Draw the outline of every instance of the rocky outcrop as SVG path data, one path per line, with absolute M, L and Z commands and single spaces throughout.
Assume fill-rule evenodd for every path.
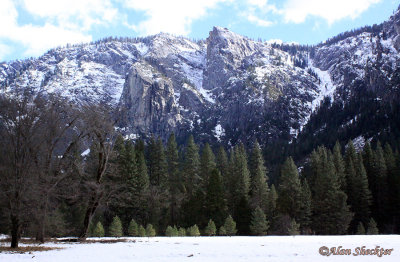
M 147 63 L 136 63 L 132 66 L 132 70 L 127 77 L 124 86 L 120 102 L 119 109 L 121 116 L 120 126 L 129 127 L 130 131 L 139 134 L 157 134 L 163 136 L 175 131 L 176 128 L 182 120 L 179 109 L 175 101 L 173 86 L 171 80 L 163 76 Z

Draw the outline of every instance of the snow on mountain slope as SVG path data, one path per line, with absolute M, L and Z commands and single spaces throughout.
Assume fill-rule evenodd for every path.
M 171 132 L 184 136 L 191 132 L 201 139 L 230 144 L 240 141 L 250 141 L 256 137 L 262 144 L 275 138 L 289 141 L 300 132 L 324 97 L 347 99 L 359 83 L 368 82 L 368 88 L 386 91 L 387 82 L 394 78 L 399 62 L 400 37 L 395 25 L 400 19 L 400 14 L 396 14 L 378 30 L 355 33 L 346 38 L 313 47 L 294 45 L 281 46 L 252 40 L 220 27 L 214 27 L 205 41 L 192 41 L 186 38 L 163 33 L 143 38 L 107 39 L 93 43 L 53 49 L 39 58 L 0 64 L 0 92 L 10 92 L 17 87 L 28 87 L 35 92 L 60 94 L 79 104 L 89 101 L 107 103 L 125 114 L 125 120 L 119 123 L 119 128 L 131 134 L 146 135 L 142 132 L 158 134 L 165 137 Z M 217 125 L 219 130 L 224 130 L 222 137 L 216 130 Z M 144 105 L 139 109 L 134 103 Z

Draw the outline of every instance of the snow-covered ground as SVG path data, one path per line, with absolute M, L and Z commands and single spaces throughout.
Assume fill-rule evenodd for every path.
M 400 261 L 400 235 L 392 235 L 366 236 L 276 236 L 254 237 L 181 237 L 127 238 L 127 242 L 107 244 L 102 243 L 86 244 L 76 244 L 46 243 L 45 246 L 60 247 L 64 249 L 49 251 L 20 254 L 0 253 L 0 261 L 7 261 L 12 262 L 17 261 L 70 262 L 77 261 L 94 262 L 109 261 L 113 262 L 122 261 L 149 261 L 153 262 L 168 261 L 216 261 L 220 262 L 227 261 L 231 262 L 242 261 L 370 261 Z M 366 249 L 374 249 L 378 246 L 385 249 L 392 249 L 391 254 L 380 257 L 373 255 L 363 255 L 353 256 L 357 248 L 362 248 L 364 245 Z M 319 253 L 322 246 L 330 248 L 342 246 L 343 249 L 351 249 L 351 255 L 337 255 L 323 256 Z

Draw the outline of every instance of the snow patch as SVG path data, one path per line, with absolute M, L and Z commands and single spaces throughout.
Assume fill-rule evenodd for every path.
M 316 73 L 321 82 L 320 83 L 319 88 L 320 86 L 319 92 L 315 99 L 312 101 L 311 108 L 313 113 L 318 106 L 319 106 L 321 101 L 326 97 L 330 97 L 333 102 L 334 94 L 336 87 L 332 81 L 328 69 L 327 71 L 323 71 L 320 69 L 314 66 L 312 61 L 310 59 L 309 61 L 309 68 Z
M 83 152 L 81 154 L 82 157 L 84 157 L 88 155 L 89 155 L 89 154 L 91 150 L 89 148 L 87 149 Z
M 149 47 L 143 43 L 135 43 L 134 45 L 139 52 L 142 56 L 146 55 L 148 53 Z
M 214 135 L 217 139 L 219 141 L 221 141 L 221 137 L 224 136 L 225 136 L 225 129 L 220 125 L 222 124 L 217 124 L 214 129 L 213 131 Z

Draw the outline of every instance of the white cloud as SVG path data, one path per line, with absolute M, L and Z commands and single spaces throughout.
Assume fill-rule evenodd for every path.
M 4 58 L 12 49 L 3 41 L 21 43 L 26 48 L 24 52 L 24 56 L 36 56 L 41 54 L 51 48 L 69 43 L 73 44 L 78 43 L 91 41 L 92 37 L 88 32 L 93 25 L 100 24 L 106 25 L 112 22 L 116 18 L 118 11 L 114 8 L 109 0 L 23 0 L 19 1 L 7 0 L 0 0 L 0 44 L 2 49 L 1 54 Z M 39 25 L 30 23 L 22 24 L 18 24 L 18 8 L 23 8 L 34 17 L 40 18 L 45 24 Z
M 266 20 L 262 19 L 251 13 L 250 12 L 247 16 L 248 21 L 249 21 L 257 25 L 258 26 L 264 27 L 268 27 L 274 24 L 273 22 Z
M 281 11 L 283 14 L 286 22 L 303 23 L 308 16 L 315 16 L 320 17 L 324 19 L 330 24 L 342 19 L 347 18 L 351 18 L 353 19 L 357 17 L 363 12 L 365 11 L 373 4 L 380 2 L 382 0 L 289 0 L 284 4 L 284 8 Z
M 84 31 L 90 29 L 93 24 L 107 24 L 113 21 L 117 16 L 118 11 L 113 6 L 110 0 L 23 0 L 24 6 L 29 13 L 39 17 L 48 19 L 54 23 L 75 29 L 79 28 Z
M 274 24 L 272 21 L 265 19 L 270 13 L 277 13 L 279 12 L 274 4 L 268 4 L 268 0 L 246 0 L 247 7 L 246 10 L 241 13 L 241 15 L 245 17 L 248 21 L 258 26 L 264 27 L 268 27 Z
M 216 7 L 220 2 L 230 2 L 230 0 L 203 0 L 199 1 L 177 0 L 160 1 L 158 0 L 124 0 L 125 6 L 138 11 L 144 11 L 148 18 L 137 25 L 131 25 L 130 27 L 136 30 L 140 35 L 146 35 L 155 34 L 161 32 L 166 32 L 178 35 L 186 35 L 190 33 L 190 27 L 193 21 L 206 16 L 208 11 Z

